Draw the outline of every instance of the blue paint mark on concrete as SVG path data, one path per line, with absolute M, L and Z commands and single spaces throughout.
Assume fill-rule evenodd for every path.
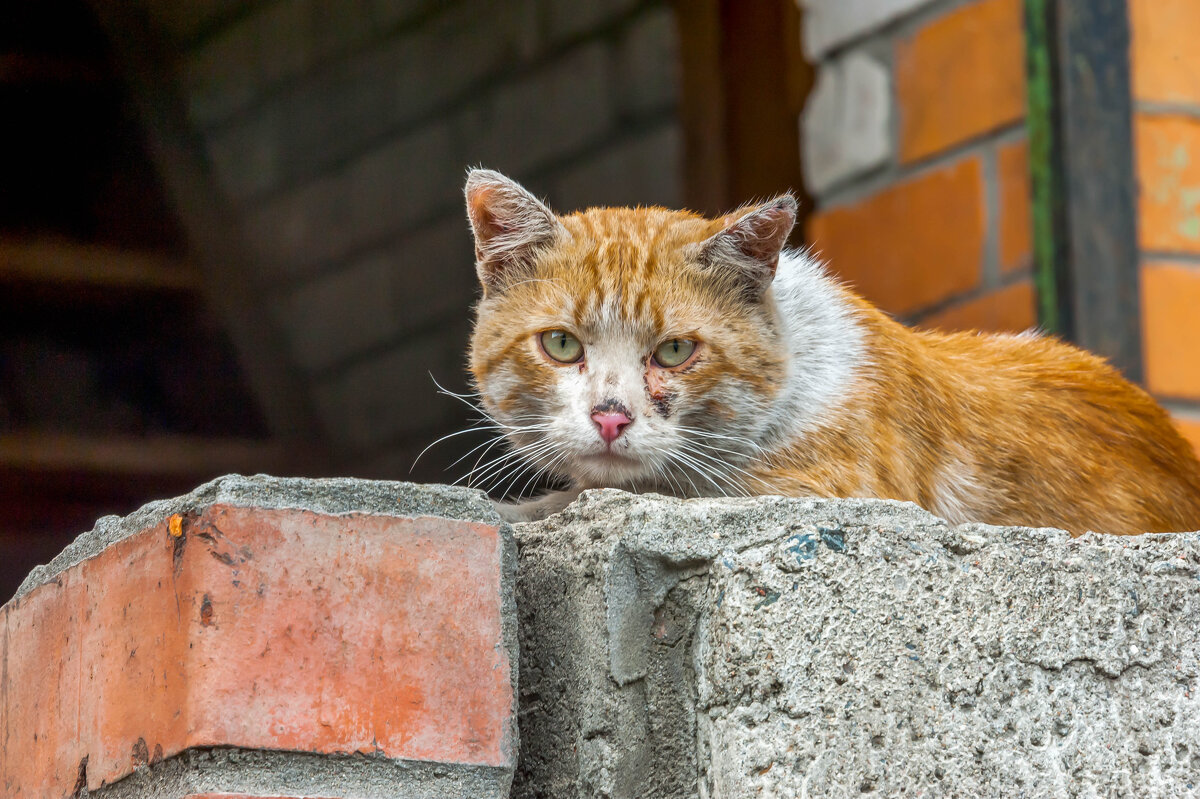
M 817 539 L 810 534 L 804 533 L 791 536 L 785 543 L 787 543 L 786 551 L 795 555 L 798 563 L 802 563 L 815 557 L 817 549 L 818 543 Z
M 843 532 L 836 528 L 818 527 L 818 532 L 822 542 L 832 550 L 839 553 L 844 553 L 846 549 L 845 537 Z

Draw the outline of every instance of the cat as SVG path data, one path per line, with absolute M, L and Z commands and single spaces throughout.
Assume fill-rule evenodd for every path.
M 900 324 L 830 277 L 814 256 L 784 248 L 796 220 L 797 202 L 788 194 L 715 220 L 662 208 L 596 208 L 560 217 L 517 183 L 493 170 L 471 170 L 464 189 L 482 290 L 470 344 L 469 367 L 483 409 L 508 438 L 511 462 L 570 481 L 570 490 L 501 508 L 510 521 L 538 518 L 561 509 L 584 488 L 611 487 L 681 496 L 762 495 L 887 498 L 912 501 L 952 523 L 978 522 L 1126 534 L 1200 529 L 1200 462 L 1159 405 L 1100 358 L 1044 335 L 923 332 Z

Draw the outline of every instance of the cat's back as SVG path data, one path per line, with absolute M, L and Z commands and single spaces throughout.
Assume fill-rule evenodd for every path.
M 1200 529 L 1200 464 L 1191 446 L 1175 428 L 1166 412 L 1143 390 L 1127 380 L 1103 359 L 1053 338 L 1027 333 L 1018 335 L 911 331 L 913 341 L 926 360 L 919 367 L 944 382 L 944 417 L 954 419 L 956 430 L 980 456 L 981 466 L 994 470 L 1000 487 L 1008 493 L 1032 498 L 1013 514 L 1012 521 L 1054 514 L 1053 508 L 1036 506 L 1050 498 L 1066 511 L 1054 523 L 1072 530 L 1141 531 L 1175 531 Z

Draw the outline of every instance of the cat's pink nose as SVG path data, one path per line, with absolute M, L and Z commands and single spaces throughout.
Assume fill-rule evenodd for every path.
M 600 435 L 606 443 L 610 444 L 617 439 L 633 420 L 623 412 L 595 412 L 590 416 L 598 428 Z

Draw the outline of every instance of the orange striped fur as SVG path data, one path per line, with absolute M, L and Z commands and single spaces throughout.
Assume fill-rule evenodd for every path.
M 1045 336 L 922 332 L 902 326 L 833 280 L 807 255 L 782 250 L 796 213 L 790 196 L 716 220 L 660 208 L 601 208 L 559 217 L 515 183 L 494 172 L 475 170 L 467 181 L 467 206 L 476 238 L 477 267 L 484 290 L 471 343 L 470 366 L 484 409 L 501 427 L 528 474 L 551 474 L 569 481 L 573 490 L 508 510 L 515 519 L 554 511 L 582 488 L 608 486 L 681 495 L 767 494 L 890 498 L 914 502 L 954 523 L 974 521 L 1113 533 L 1200 530 L 1200 463 L 1157 403 L 1095 356 Z M 582 355 L 573 363 L 557 362 L 540 342 L 547 331 L 561 331 L 580 342 Z M 659 364 L 655 349 L 666 342 L 695 342 L 690 359 L 674 368 Z M 605 414 L 623 423 L 611 443 L 600 435 Z

